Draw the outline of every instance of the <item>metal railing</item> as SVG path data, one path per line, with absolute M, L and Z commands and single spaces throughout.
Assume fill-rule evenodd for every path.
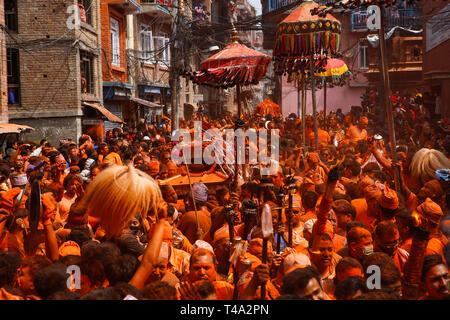
M 280 9 L 288 5 L 289 5 L 299 1 L 297 0 L 268 0 L 267 12 L 269 12 Z M 331 3 L 335 2 L 335 0 L 321 0 L 317 1 L 317 0 L 315 2 L 321 5 L 327 5 Z
M 386 15 L 384 19 L 385 27 L 390 28 L 397 26 L 416 29 L 422 28 L 422 20 L 421 22 L 422 10 L 419 8 L 409 8 L 405 9 L 390 9 L 386 11 Z M 368 15 L 367 11 L 361 10 L 352 13 L 351 18 L 352 31 L 361 30 L 367 30 L 367 21 Z

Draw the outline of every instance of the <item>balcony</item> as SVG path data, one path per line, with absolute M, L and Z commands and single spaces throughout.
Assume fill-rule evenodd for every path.
M 422 23 L 421 18 L 422 14 L 422 10 L 418 8 L 409 8 L 405 9 L 392 9 L 386 10 L 386 15 L 384 19 L 384 24 L 386 28 L 390 29 L 396 26 L 399 26 L 407 28 L 418 29 L 422 28 Z M 351 19 L 352 31 L 367 31 L 368 29 L 366 24 L 368 16 L 367 11 L 360 10 L 362 11 L 352 12 Z
M 280 9 L 284 7 L 292 4 L 298 2 L 298 0 L 268 0 L 267 3 L 267 13 L 273 11 Z M 314 1 L 317 3 L 324 6 L 332 3 L 336 1 L 332 0 L 320 0 L 318 1 Z
M 149 14 L 155 16 L 167 17 L 171 17 L 171 12 L 173 4 L 174 5 L 172 0 L 141 0 L 141 5 L 143 9 L 143 13 Z

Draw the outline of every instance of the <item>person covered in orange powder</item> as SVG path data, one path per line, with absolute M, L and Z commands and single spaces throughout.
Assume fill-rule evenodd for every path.
M 216 281 L 217 277 L 217 262 L 214 253 L 207 249 L 203 248 L 200 248 L 192 252 L 190 260 L 189 269 L 189 273 L 187 282 L 194 284 L 198 281 L 202 281 L 206 280 L 212 282 L 216 290 L 216 294 L 217 300 L 233 300 L 233 294 L 234 286 L 227 282 L 223 281 Z
M 359 121 L 358 125 L 350 125 L 350 126 L 346 133 L 346 138 L 350 140 L 350 142 L 356 143 L 360 140 L 367 140 L 368 137 L 366 127 L 367 129 L 368 123 L 368 118 L 364 116 L 362 116 Z

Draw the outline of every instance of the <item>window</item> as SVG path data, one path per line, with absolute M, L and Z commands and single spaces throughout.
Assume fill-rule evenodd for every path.
M 7 28 L 12 31 L 18 31 L 18 27 L 17 18 L 18 17 L 17 10 L 17 1 L 15 0 L 5 0 L 4 2 L 5 18 L 5 23 Z
M 147 63 L 148 62 L 154 62 L 154 48 L 152 32 L 151 27 L 147 26 L 148 25 L 141 24 L 140 27 L 140 41 L 141 59 L 145 59 Z
M 111 39 L 112 57 L 112 65 L 115 66 L 120 67 L 120 48 L 119 27 L 119 22 L 113 18 L 110 18 Z
M 78 0 L 78 4 L 80 8 L 81 21 L 88 24 L 92 25 L 92 16 L 91 12 L 93 11 L 94 1 L 92 0 Z
M 80 63 L 81 85 L 81 89 L 82 93 L 87 93 L 94 94 L 94 87 L 93 82 L 94 84 L 93 71 L 93 56 L 83 51 L 80 51 Z
M 8 97 L 8 104 L 16 104 L 20 103 L 20 90 L 19 57 L 19 49 L 7 48 L 7 75 Z
M 170 40 L 166 35 L 162 34 L 154 37 L 154 41 L 156 50 L 156 60 L 161 63 L 161 64 L 166 66 L 170 65 Z
M 367 50 L 368 46 L 364 44 L 360 43 L 359 46 L 359 68 L 362 69 L 368 69 L 368 63 Z

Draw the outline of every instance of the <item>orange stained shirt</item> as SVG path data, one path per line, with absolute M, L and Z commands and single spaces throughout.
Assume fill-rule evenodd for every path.
M 325 131 L 319 128 L 318 131 L 318 141 L 319 145 L 322 144 L 322 143 L 327 145 L 331 143 L 331 138 L 329 134 Z M 315 141 L 315 135 L 314 131 L 312 131 L 308 134 L 307 139 L 307 140 L 310 144 L 314 145 Z
M 172 272 L 176 271 L 181 274 L 185 275 L 189 274 L 189 266 L 190 254 L 186 252 L 183 250 L 177 249 L 172 246 L 170 246 L 170 255 L 168 263 L 168 271 Z
M 217 301 L 218 300 L 233 300 L 233 298 L 234 286 L 229 283 L 225 281 L 214 281 L 213 284 L 216 290 Z
M 356 211 L 356 216 L 355 221 L 358 221 L 363 223 L 373 232 L 375 227 L 376 219 L 375 217 L 372 217 L 368 215 L 368 208 L 366 200 L 363 198 L 358 198 L 360 199 L 355 199 L 351 201 L 351 203 L 354 207 Z
M 355 143 L 360 140 L 367 140 L 367 131 L 364 129 L 361 130 L 358 126 L 353 125 L 351 126 L 350 126 L 346 133 L 346 138 Z
M 178 228 L 189 241 L 192 245 L 197 239 L 197 231 L 196 216 L 195 211 L 189 211 L 183 215 L 179 224 Z M 202 230 L 204 235 L 209 232 L 212 223 L 209 215 L 202 210 L 197 210 L 199 226 Z
M 103 162 L 113 163 L 114 164 L 119 165 L 123 165 L 122 162 L 121 158 L 120 158 L 119 154 L 118 154 L 114 152 L 110 152 L 104 159 Z

